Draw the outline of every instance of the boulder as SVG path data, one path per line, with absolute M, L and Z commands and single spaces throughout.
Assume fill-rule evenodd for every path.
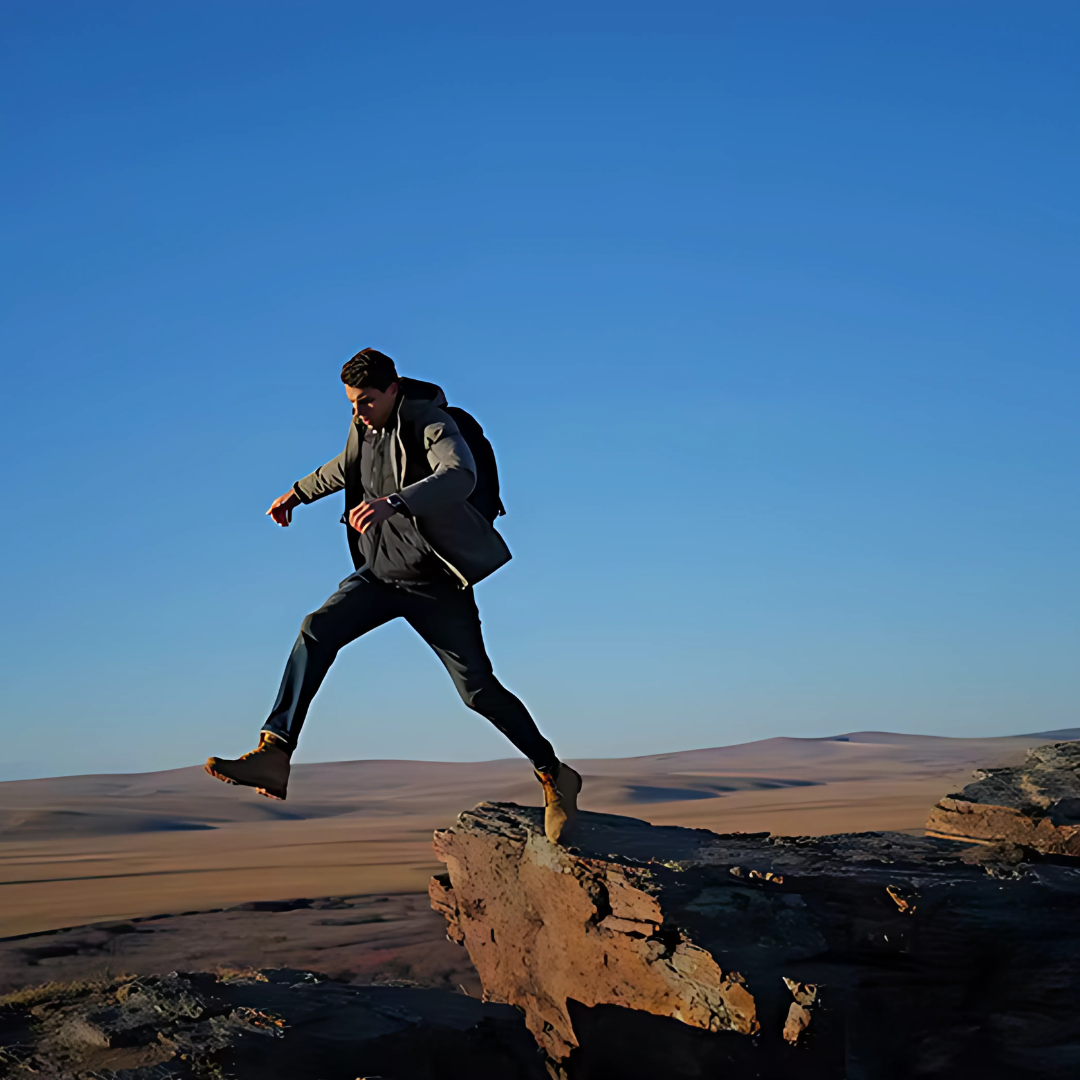
M 975 781 L 958 793 L 943 798 L 932 808 L 926 827 L 927 835 L 985 845 L 1012 845 L 1050 855 L 1080 856 L 1080 742 L 1061 742 L 1030 749 L 1022 766 L 974 770 Z
M 447 869 L 431 883 L 432 905 L 447 918 L 449 937 L 467 948 L 489 1000 L 518 1006 L 554 1077 L 576 1080 L 734 1076 L 887 1080 L 915 1077 L 1074 1077 L 1080 1067 L 1080 936 L 1074 915 L 1080 896 L 1080 869 L 1015 859 L 974 865 L 962 857 L 967 847 L 947 840 L 886 832 L 789 838 L 656 826 L 631 818 L 583 812 L 568 849 L 544 838 L 541 810 L 485 802 L 435 836 L 435 850 Z

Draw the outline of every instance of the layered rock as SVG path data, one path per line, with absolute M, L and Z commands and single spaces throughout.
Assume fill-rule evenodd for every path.
M 432 903 L 447 917 L 449 937 L 467 947 L 489 1000 L 520 1007 L 555 1077 L 590 1080 L 729 1075 L 867 1080 L 961 1075 L 1072 1077 L 1080 1063 L 1080 932 L 1073 917 L 1080 894 L 1080 871 L 1057 865 L 978 866 L 963 861 L 964 846 L 939 839 L 882 833 L 813 837 L 777 837 L 653 826 L 630 818 L 584 813 L 569 850 L 551 844 L 544 838 L 540 811 L 509 804 L 482 804 L 435 837 L 436 851 L 448 870 L 431 882 Z
M 1080 856 L 1080 742 L 1063 742 L 1042 746 L 1028 751 L 1026 761 L 1019 766 L 975 770 L 975 781 L 958 793 L 943 798 L 932 809 L 926 827 L 928 835 L 979 844 L 1013 846 L 1051 855 Z

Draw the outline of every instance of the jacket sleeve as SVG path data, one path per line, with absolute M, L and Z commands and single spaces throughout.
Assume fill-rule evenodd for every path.
M 344 467 L 345 450 L 339 455 L 293 485 L 293 490 L 302 503 L 307 504 L 343 489 L 345 485 Z
M 403 488 L 400 494 L 411 513 L 421 517 L 454 503 L 464 502 L 472 492 L 476 481 L 476 467 L 471 449 L 450 418 L 425 426 L 423 433 L 423 442 L 432 474 Z

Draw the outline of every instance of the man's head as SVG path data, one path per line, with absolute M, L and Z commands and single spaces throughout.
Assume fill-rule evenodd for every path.
M 353 416 L 371 429 L 378 430 L 384 427 L 392 414 L 398 392 L 398 377 L 393 360 L 384 354 L 372 348 L 366 348 L 359 352 L 342 367 L 341 378 L 353 408 Z

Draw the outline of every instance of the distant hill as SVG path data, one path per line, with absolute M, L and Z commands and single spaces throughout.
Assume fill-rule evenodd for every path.
M 460 811 L 486 800 L 539 805 L 542 796 L 527 761 L 508 759 L 471 763 L 370 760 L 297 765 L 286 803 L 214 781 L 197 766 L 149 773 L 65 777 L 0 783 L 0 935 L 135 915 L 203 909 L 251 900 L 421 890 L 435 866 L 430 847 L 432 830 L 452 823 Z M 962 739 L 863 731 L 816 739 L 774 738 L 735 745 L 628 758 L 576 760 L 586 780 L 581 805 L 589 809 L 635 816 L 654 822 L 736 831 L 812 834 L 877 829 L 920 832 L 930 808 L 940 797 L 964 786 L 976 766 L 1019 762 L 1030 746 L 1080 737 L 1080 728 L 1005 737 Z

